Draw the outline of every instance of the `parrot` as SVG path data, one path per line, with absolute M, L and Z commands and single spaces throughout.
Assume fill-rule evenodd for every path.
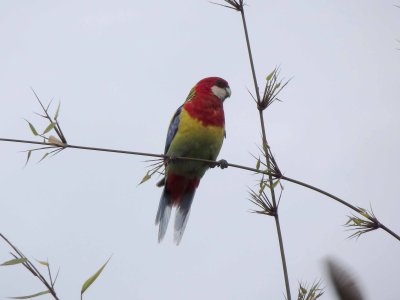
M 164 154 L 170 158 L 165 160 L 165 177 L 158 182 L 157 186 L 164 187 L 160 200 L 155 222 L 159 226 L 158 237 L 158 242 L 162 241 L 167 230 L 172 208 L 175 207 L 174 242 L 179 245 L 187 223 L 193 199 L 200 180 L 211 165 L 207 163 L 195 161 L 173 159 L 177 157 L 186 157 L 210 160 L 216 160 L 222 146 L 223 141 L 226 136 L 223 104 L 225 99 L 231 96 L 231 90 L 227 81 L 219 77 L 208 77 L 199 81 L 190 91 L 185 101 L 176 111 L 172 118 L 168 129 Z

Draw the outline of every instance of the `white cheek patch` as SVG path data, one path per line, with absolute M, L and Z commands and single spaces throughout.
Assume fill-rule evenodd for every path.
M 212 93 L 216 96 L 222 101 L 227 97 L 227 92 L 225 88 L 221 88 L 215 85 L 211 88 Z

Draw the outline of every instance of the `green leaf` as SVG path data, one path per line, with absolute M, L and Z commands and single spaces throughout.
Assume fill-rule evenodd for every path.
M 149 170 L 142 179 L 139 184 L 139 185 L 147 181 L 151 178 L 151 175 L 149 174 Z
M 27 165 L 31 156 L 32 150 L 29 150 L 27 153 L 27 158 L 25 163 L 25 167 Z
M 270 81 L 275 73 L 276 72 L 275 68 L 266 78 L 267 81 Z
M 33 135 L 37 136 L 38 134 L 38 133 L 35 128 L 30 122 L 26 120 L 29 125 L 30 128 L 33 134 Z
M 279 184 L 280 180 L 279 178 L 278 180 L 277 180 L 272 184 L 272 188 L 275 189 L 278 184 Z
M 40 264 L 44 266 L 47 266 L 48 268 L 49 264 L 47 261 L 41 261 L 36 259 L 36 261 Z
M 36 297 L 50 293 L 50 292 L 48 289 L 47 291 L 43 291 L 35 294 L 25 296 L 13 297 L 7 297 L 10 299 L 28 299 Z
M 43 157 L 38 161 L 40 162 L 44 160 L 49 154 L 49 152 L 48 152 L 43 155 Z
M 12 259 L 5 262 L 1 264 L 0 265 L 1 266 L 7 266 L 19 264 L 24 263 L 27 261 L 27 258 L 14 258 L 16 259 Z
M 363 208 L 359 207 L 360 211 L 359 213 L 366 218 L 369 218 L 369 215 L 367 210 Z
M 55 127 L 55 123 L 51 122 L 46 128 L 43 133 L 44 134 L 48 133 L 50 131 Z
M 260 162 L 261 164 L 260 159 L 258 159 L 256 165 L 256 169 L 259 170 L 260 166 Z
M 82 286 L 81 291 L 81 295 L 89 288 L 98 277 L 106 266 L 111 258 L 111 256 L 102 266 L 96 273 L 86 280 Z
M 62 103 L 59 102 L 56 112 L 54 116 L 54 120 L 58 120 L 57 119 L 59 115 L 60 105 Z
M 260 186 L 259 195 L 261 195 L 267 185 L 267 183 L 266 182 L 262 182 L 262 184 Z

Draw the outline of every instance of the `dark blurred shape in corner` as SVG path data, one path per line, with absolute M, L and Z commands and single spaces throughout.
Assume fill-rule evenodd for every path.
M 358 284 L 353 275 L 351 275 L 351 270 L 343 265 L 339 264 L 337 260 L 332 258 L 328 258 L 325 263 L 326 265 L 328 274 L 330 278 L 331 282 L 335 289 L 339 300 L 364 300 L 366 299 L 362 295 L 361 291 Z

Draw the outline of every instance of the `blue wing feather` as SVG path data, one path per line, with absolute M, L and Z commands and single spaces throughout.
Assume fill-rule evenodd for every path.
M 170 217 L 172 206 L 170 196 L 166 191 L 166 189 L 164 188 L 160 201 L 155 223 L 157 225 L 159 225 L 158 241 L 161 242 L 165 235 L 168 225 Z M 172 118 L 168 129 L 164 153 L 165 155 L 168 151 L 171 143 L 178 129 L 180 119 L 180 115 L 182 110 L 182 105 L 177 110 Z M 165 177 L 156 185 L 159 186 L 165 186 Z
M 177 110 L 174 115 L 170 123 L 167 135 L 166 141 L 164 154 L 166 154 L 168 151 L 171 143 L 178 129 L 179 124 L 180 120 L 180 116 L 182 109 L 183 104 Z

